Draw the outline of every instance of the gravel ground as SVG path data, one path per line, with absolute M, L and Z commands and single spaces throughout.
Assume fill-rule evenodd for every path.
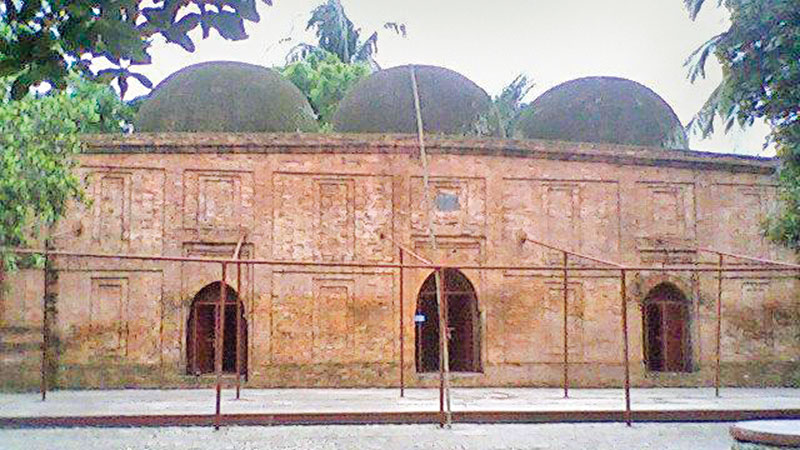
M 209 428 L 163 428 L 121 429 L 103 428 L 0 430 L 0 450 L 88 450 L 92 449 L 115 450 L 162 450 L 169 449 L 192 450 L 244 450 L 267 449 L 291 450 L 322 449 L 327 450 L 350 449 L 369 450 L 448 449 L 532 449 L 603 450 L 608 449 L 729 450 L 733 444 L 728 432 L 729 424 L 720 423 L 704 424 L 691 423 L 671 424 L 636 424 L 631 428 L 616 424 L 488 425 L 456 425 L 449 431 L 430 425 L 338 426 L 257 427 L 229 427 L 216 432 Z

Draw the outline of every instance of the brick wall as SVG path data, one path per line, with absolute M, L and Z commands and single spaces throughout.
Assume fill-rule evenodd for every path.
M 123 137 L 89 136 L 79 170 L 93 203 L 73 206 L 59 225 L 59 250 L 203 257 L 229 257 L 243 235 L 242 258 L 359 263 L 398 262 L 399 252 L 384 235 L 443 265 L 561 265 L 561 254 L 532 244 L 534 239 L 628 265 L 645 266 L 717 261 L 693 250 L 697 245 L 767 258 L 792 260 L 790 252 L 771 246 L 760 237 L 759 223 L 774 203 L 774 160 L 624 146 L 531 141 L 429 138 L 431 210 L 427 206 L 416 140 L 411 136 L 192 134 L 144 134 Z M 260 386 L 380 386 L 397 384 L 400 354 L 400 305 L 403 301 L 406 378 L 411 385 L 432 385 L 435 379 L 415 372 L 415 313 L 417 294 L 431 270 L 407 269 L 403 273 L 402 300 L 399 270 L 381 268 L 257 266 L 243 268 L 238 293 L 245 311 L 249 384 Z M 208 383 L 208 377 L 187 376 L 188 327 L 193 297 L 204 287 L 220 279 L 218 264 L 96 259 L 60 257 L 56 262 L 59 272 L 56 332 L 58 338 L 56 382 L 61 386 L 176 386 Z M 456 385 L 559 385 L 561 378 L 563 312 L 561 271 L 463 270 L 475 290 L 478 311 L 474 333 L 482 372 L 455 376 Z M 716 285 L 714 274 L 632 272 L 628 297 L 632 367 L 635 385 L 708 385 L 713 379 Z M 736 384 L 787 384 L 797 381 L 798 329 L 797 282 L 784 274 L 736 272 L 724 275 L 723 381 Z M 618 273 L 571 270 L 568 288 L 571 373 L 576 386 L 619 386 L 622 370 Z M 690 316 L 687 346 L 694 371 L 683 374 L 651 373 L 644 369 L 643 303 L 649 291 L 663 281 L 674 284 L 686 295 Z M 33 270 L 9 277 L 0 308 L 2 381 L 6 387 L 35 386 L 38 366 L 38 353 L 11 346 L 21 330 L 39 326 L 41 279 Z M 229 267 L 228 283 L 236 290 L 236 267 Z M 434 223 L 436 249 L 428 238 L 427 223 Z M 27 373 L 29 381 L 18 384 L 10 373 Z M 592 263 L 573 259 L 575 268 Z

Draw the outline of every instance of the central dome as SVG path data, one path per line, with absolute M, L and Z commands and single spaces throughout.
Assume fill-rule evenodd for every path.
M 569 81 L 556 86 L 542 94 L 520 116 L 515 127 L 515 137 L 583 142 L 594 142 L 650 146 L 678 149 L 688 149 L 687 138 L 684 129 L 672 108 L 657 94 L 645 86 L 630 80 L 612 77 L 588 77 Z
M 290 82 L 271 70 L 260 66 L 237 62 L 206 62 L 184 68 L 174 73 L 160 83 L 142 104 L 134 125 L 135 131 L 152 132 L 184 131 L 191 132 L 276 132 L 315 131 L 317 127 L 313 112 L 304 95 Z
M 436 66 L 414 65 L 417 81 L 422 119 L 425 132 L 429 133 L 459 135 L 499 135 L 498 117 L 493 112 L 491 99 L 485 91 L 465 77 L 454 71 Z M 340 104 L 333 118 L 334 130 L 342 132 L 371 133 L 417 133 L 416 111 L 410 72 L 411 66 L 406 65 L 378 71 L 354 86 Z

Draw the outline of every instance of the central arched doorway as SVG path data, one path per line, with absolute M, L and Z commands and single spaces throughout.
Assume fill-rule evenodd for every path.
M 216 318 L 220 293 L 220 282 L 214 282 L 201 289 L 193 299 L 187 325 L 187 374 L 196 375 L 215 372 L 215 336 Z M 247 376 L 247 324 L 244 312 L 244 305 L 238 297 L 237 293 L 231 288 L 227 286 L 225 304 L 225 321 L 223 339 L 223 372 L 230 373 L 236 373 L 236 303 L 240 302 L 240 317 L 241 331 L 239 339 L 240 351 L 241 374 Z
M 480 322 L 477 298 L 473 285 L 460 271 L 453 269 L 446 269 L 443 273 L 447 312 L 447 323 L 450 331 L 449 350 L 449 369 L 455 372 L 477 372 L 481 370 L 480 361 Z M 433 372 L 439 370 L 439 326 L 435 276 L 431 274 L 422 285 L 417 302 L 417 318 L 424 320 L 416 324 L 416 367 L 418 372 Z
M 647 369 L 651 371 L 664 372 L 686 372 L 691 370 L 690 334 L 689 321 L 690 323 L 689 303 L 681 290 L 671 283 L 661 283 L 653 288 L 646 296 L 643 307 L 644 339 L 644 355 Z

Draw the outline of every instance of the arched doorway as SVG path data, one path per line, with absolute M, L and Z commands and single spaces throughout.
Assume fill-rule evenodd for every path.
M 661 283 L 653 288 L 645 298 L 643 310 L 644 338 L 644 355 L 647 369 L 651 371 L 664 372 L 686 372 L 691 370 L 691 360 L 689 322 L 690 321 L 689 302 L 681 291 L 674 285 L 670 283 Z
M 208 285 L 199 291 L 195 296 L 192 303 L 187 326 L 187 374 L 196 375 L 215 372 L 215 327 L 220 291 L 220 281 Z M 223 340 L 223 372 L 230 373 L 236 373 L 236 301 L 240 302 L 240 312 L 241 332 L 239 341 L 240 347 L 241 374 L 247 376 L 247 324 L 244 313 L 244 304 L 240 301 L 236 292 L 231 288 L 227 286 L 225 304 L 225 322 Z
M 446 320 L 450 331 L 449 350 L 449 369 L 455 372 L 480 372 L 480 321 L 476 294 L 473 285 L 460 271 L 447 268 L 444 272 L 444 292 L 447 308 Z M 439 370 L 439 326 L 435 276 L 431 274 L 423 284 L 418 297 L 416 315 L 425 320 L 416 324 L 416 367 L 418 372 L 433 372 Z

